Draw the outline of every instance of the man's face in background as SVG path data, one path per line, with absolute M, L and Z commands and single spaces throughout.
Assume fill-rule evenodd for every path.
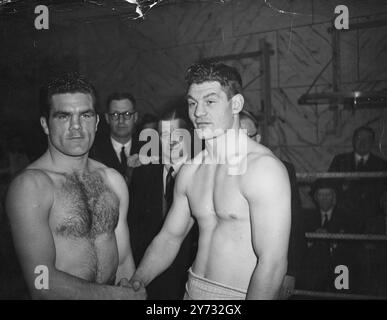
M 373 137 L 372 133 L 366 130 L 361 130 L 353 137 L 353 141 L 354 151 L 361 156 L 367 155 L 371 150 L 373 143 Z
M 175 164 L 190 157 L 191 143 L 191 137 L 186 127 L 184 120 L 180 119 L 175 119 L 171 120 L 163 120 L 159 121 L 158 128 L 162 150 L 163 163 L 170 163 Z
M 129 99 L 124 99 L 120 100 L 113 100 L 110 102 L 108 115 L 106 113 L 106 120 L 110 127 L 110 133 L 112 137 L 116 140 L 120 142 L 127 141 L 131 138 L 134 131 L 137 118 L 137 113 L 133 104 Z
M 261 142 L 261 135 L 258 129 L 254 123 L 250 118 L 243 116 L 241 116 L 240 119 L 240 127 L 241 129 L 245 129 L 247 132 L 248 137 L 259 143 Z
M 327 188 L 321 188 L 316 191 L 315 195 L 315 199 L 319 208 L 324 211 L 327 211 L 333 208 L 336 204 L 336 194 L 334 190 L 335 189 Z

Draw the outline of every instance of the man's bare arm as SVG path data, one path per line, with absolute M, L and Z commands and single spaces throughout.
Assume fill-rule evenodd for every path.
M 287 269 L 287 255 L 290 230 L 291 213 L 290 200 L 290 186 L 288 176 L 285 168 L 279 160 L 271 156 L 263 156 L 250 161 L 246 177 L 243 182 L 243 190 L 249 204 L 252 235 L 252 242 L 253 248 L 257 256 L 258 263 L 251 277 L 247 295 L 247 299 L 270 299 L 277 298 L 278 293 Z
M 6 203 L 7 212 L 10 222 L 15 246 L 28 287 L 32 297 L 36 299 L 133 299 L 137 297 L 135 293 L 127 288 L 95 284 L 61 271 L 55 267 L 56 255 L 56 250 L 52 234 L 49 225 L 49 213 L 54 201 L 51 180 L 43 172 L 36 170 L 27 170 L 12 182 L 8 191 Z M 48 289 L 36 289 L 35 284 L 36 277 L 35 270 L 36 266 L 45 266 L 48 270 Z
M 181 245 L 184 239 L 193 225 L 194 221 L 191 216 L 185 189 L 188 179 L 186 166 L 183 166 L 180 171 L 176 179 L 173 203 L 169 211 L 163 226 L 160 232 L 153 240 L 147 249 L 131 281 L 139 281 L 146 286 L 156 277 L 164 271 L 171 265 L 178 253 Z
M 122 278 L 130 279 L 135 271 L 135 267 L 130 242 L 130 235 L 127 220 L 129 197 L 127 186 L 124 179 L 119 173 L 112 169 L 105 169 L 107 174 L 107 178 L 109 185 L 118 197 L 120 202 L 119 205 L 119 218 L 115 233 L 117 243 L 119 258 L 119 263 L 116 275 L 116 280 L 117 284 Z

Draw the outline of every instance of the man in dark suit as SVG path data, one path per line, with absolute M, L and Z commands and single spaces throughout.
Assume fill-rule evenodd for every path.
M 308 248 L 304 263 L 304 273 L 299 288 L 320 291 L 335 291 L 334 287 L 335 267 L 339 265 L 346 265 L 349 269 L 351 273 L 351 280 L 357 271 L 355 250 L 359 248 L 350 245 L 322 239 L 308 242 Z M 334 179 L 318 179 L 312 186 L 310 194 L 316 205 L 316 210 L 309 210 L 304 212 L 304 223 L 306 232 L 325 233 L 350 233 L 354 229 L 351 225 L 352 221 L 348 219 L 348 215 L 337 207 L 337 197 L 336 184 Z M 351 281 L 351 287 L 354 282 Z
M 128 159 L 135 156 L 138 152 L 139 145 L 137 139 L 134 138 L 135 126 L 137 122 L 138 116 L 136 109 L 136 100 L 131 94 L 124 92 L 119 92 L 110 94 L 107 100 L 105 116 L 106 121 L 110 128 L 110 132 L 109 136 L 98 136 L 90 153 L 91 157 L 101 162 L 107 166 L 116 169 L 125 179 L 128 185 L 130 184 L 131 176 L 133 170 L 132 166 L 128 165 Z
M 291 189 L 291 228 L 288 253 L 288 269 L 282 285 L 279 297 L 281 299 L 286 299 L 291 296 L 291 292 L 295 286 L 296 279 L 302 275 L 302 264 L 303 258 L 306 252 L 306 242 L 303 221 L 300 217 L 301 203 L 296 175 L 294 166 L 289 162 L 281 160 L 288 172 Z M 240 113 L 240 121 L 241 129 L 246 129 L 248 136 L 256 141 L 256 142 L 261 143 L 261 132 L 259 124 L 253 114 L 246 110 L 242 110 Z
M 335 181 L 332 179 L 319 179 L 313 183 L 310 194 L 316 204 L 316 210 L 309 211 L 305 212 L 305 223 L 304 223 L 306 232 L 320 232 L 337 233 L 346 231 L 348 224 L 346 224 L 346 218 L 345 213 L 341 212 L 337 207 L 337 194 Z
M 149 164 L 138 167 L 134 170 L 130 192 L 130 205 L 128 221 L 131 233 L 131 241 L 135 264 L 139 264 L 147 248 L 162 227 L 167 214 L 172 203 L 173 197 L 174 180 L 184 162 L 190 159 L 190 141 L 181 141 L 171 133 L 177 129 L 187 129 L 187 122 L 181 118 L 174 111 L 166 114 L 158 123 L 158 130 L 161 146 L 161 161 L 157 164 Z M 147 287 L 148 299 L 153 300 L 181 300 L 184 295 L 187 278 L 187 272 L 194 260 L 197 248 L 198 229 L 194 226 L 184 241 L 176 258 L 171 266 L 164 272 L 152 281 Z M 183 155 L 178 151 L 183 150 Z
M 364 179 L 336 179 L 337 184 L 338 194 L 340 201 L 338 205 L 352 214 L 352 219 L 358 221 L 358 225 L 355 232 L 364 232 L 365 223 L 367 219 L 377 214 L 379 201 L 381 195 L 386 186 L 386 179 L 369 178 Z M 353 138 L 353 152 L 336 155 L 333 159 L 329 168 L 328 172 L 372 172 L 387 171 L 387 162 L 372 153 L 371 149 L 375 139 L 375 133 L 372 128 L 366 127 L 359 127 L 354 131 Z

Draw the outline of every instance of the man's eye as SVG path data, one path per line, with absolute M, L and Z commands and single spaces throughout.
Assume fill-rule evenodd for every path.
M 87 118 L 88 119 L 93 117 L 93 114 L 89 113 L 86 113 L 82 115 L 84 117 L 82 118 Z
M 206 105 L 210 105 L 216 102 L 213 100 L 209 100 L 205 102 L 208 104 Z
M 64 120 L 68 118 L 68 115 L 60 114 L 56 116 L 58 117 L 57 118 L 61 120 Z
M 188 107 L 193 107 L 197 104 L 195 102 L 188 102 Z

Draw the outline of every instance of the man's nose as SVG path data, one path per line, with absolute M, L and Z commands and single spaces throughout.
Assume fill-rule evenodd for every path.
M 70 129 L 75 130 L 79 130 L 81 127 L 80 117 L 76 115 L 75 115 L 71 117 L 70 128 Z
M 125 119 L 123 114 L 119 114 L 118 121 L 119 124 L 121 124 L 125 122 Z
M 195 117 L 200 117 L 206 114 L 206 110 L 205 109 L 204 104 L 199 102 L 197 105 L 194 113 Z

